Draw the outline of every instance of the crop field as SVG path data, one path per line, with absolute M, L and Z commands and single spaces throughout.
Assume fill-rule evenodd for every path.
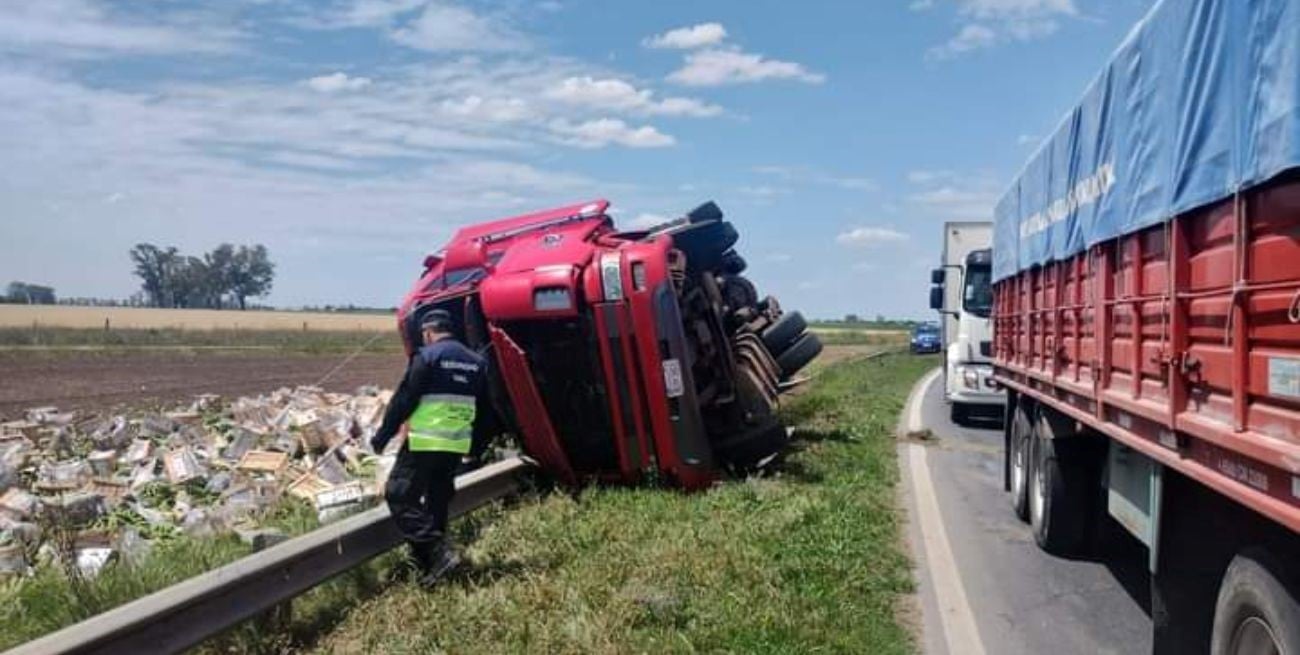
M 0 328 L 29 328 L 123 329 L 148 330 L 169 329 L 190 331 L 201 330 L 278 330 L 375 332 L 395 329 L 395 319 L 391 314 L 214 310 L 33 305 L 0 305 Z

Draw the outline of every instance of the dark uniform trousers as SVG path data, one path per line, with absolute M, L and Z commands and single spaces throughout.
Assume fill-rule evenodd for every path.
M 455 473 L 461 462 L 461 455 L 447 452 L 411 452 L 404 443 L 397 456 L 385 489 L 385 497 L 394 520 L 407 540 L 416 543 L 427 543 L 441 540 L 447 529 L 449 504 L 455 492 Z

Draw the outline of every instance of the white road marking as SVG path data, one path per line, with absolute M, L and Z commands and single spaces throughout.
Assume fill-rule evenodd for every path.
M 930 387 L 940 375 L 942 369 L 936 368 L 919 381 L 914 388 L 912 393 L 908 400 L 908 416 L 905 435 L 918 432 L 924 429 L 922 411 L 923 401 L 928 392 Z
M 916 444 L 908 444 L 909 460 L 916 497 L 920 528 L 929 572 L 938 606 L 946 644 L 950 655 L 984 655 L 985 652 L 948 539 L 933 486 L 927 461 L 927 449 Z

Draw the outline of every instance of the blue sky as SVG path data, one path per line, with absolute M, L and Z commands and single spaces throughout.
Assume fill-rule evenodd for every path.
M 369 0 L 229 0 L 209 6 L 177 1 L 44 0 L 0 3 L 0 246 L 0 283 L 13 279 L 53 284 L 63 296 L 125 297 L 137 288 L 126 253 L 138 241 L 173 244 L 196 254 L 223 242 L 266 243 L 279 267 L 272 304 L 395 304 L 417 273 L 420 260 L 463 224 L 601 196 L 613 201 L 621 224 L 643 223 L 677 215 L 704 200 L 715 199 L 743 233 L 740 247 L 760 288 L 812 316 L 925 317 L 927 275 L 938 258 L 940 226 L 946 220 L 987 220 L 997 196 L 1150 4 L 1145 0 L 916 0 L 845 2 L 693 2 Z

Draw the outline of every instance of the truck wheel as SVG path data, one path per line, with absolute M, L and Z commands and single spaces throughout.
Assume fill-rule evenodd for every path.
M 1084 476 L 1078 465 L 1066 466 L 1057 458 L 1057 448 L 1054 440 L 1045 436 L 1041 428 L 1034 430 L 1030 440 L 1032 465 L 1029 471 L 1029 515 L 1036 543 L 1046 552 L 1057 555 L 1067 555 L 1080 552 L 1085 542 L 1088 522 L 1087 509 L 1087 490 Z
M 1030 517 L 1028 482 L 1030 471 L 1030 447 L 1033 437 L 1033 426 L 1026 409 L 1023 403 L 1016 403 L 1007 446 L 1010 488 L 1013 510 L 1020 520 L 1028 522 Z
M 778 356 L 806 330 L 806 322 L 799 311 L 793 311 L 782 314 L 778 320 L 762 332 L 762 341 L 767 348 L 774 356 Z
M 788 378 L 804 367 L 820 354 L 822 350 L 822 344 L 817 336 L 812 333 L 806 333 L 777 357 L 777 362 L 781 369 L 783 375 Z
M 969 408 L 966 404 L 955 402 L 950 403 L 950 420 L 954 425 L 965 426 L 969 418 Z
M 1286 578 L 1280 565 L 1264 552 L 1248 551 L 1233 558 L 1220 586 L 1214 616 L 1211 653 L 1217 655 L 1291 654 L 1300 652 L 1300 604 L 1292 588 L 1283 582 Z

